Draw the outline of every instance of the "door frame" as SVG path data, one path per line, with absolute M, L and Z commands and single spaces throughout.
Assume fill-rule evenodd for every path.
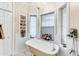
M 70 4 L 71 3 L 67 2 L 65 3 L 58 8 L 58 12 L 60 23 L 60 42 L 63 46 L 62 39 L 62 24 L 61 13 L 61 9 L 65 7 L 66 5 L 67 14 L 67 18 L 69 21 L 68 20 L 69 24 L 68 23 L 70 29 Z

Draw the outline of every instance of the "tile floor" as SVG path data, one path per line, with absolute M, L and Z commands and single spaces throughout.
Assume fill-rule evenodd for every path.
M 32 54 L 29 48 L 28 47 L 21 52 L 15 55 L 18 56 L 32 56 Z

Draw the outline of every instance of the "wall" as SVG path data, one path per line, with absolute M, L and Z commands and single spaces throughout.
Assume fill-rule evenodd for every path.
M 41 14 L 43 14 L 56 11 L 56 6 L 55 2 L 47 2 L 49 3 L 44 3 L 40 4 Z
M 75 28 L 78 29 L 79 32 L 79 20 L 79 18 L 78 20 L 79 16 L 79 12 L 78 14 L 79 8 L 79 3 L 75 2 L 74 3 L 70 3 L 70 26 L 71 28 Z M 78 35 L 79 33 L 78 31 Z M 78 36 L 79 38 L 79 34 Z
M 56 6 L 57 6 L 57 39 L 56 39 L 56 42 L 60 45 L 60 55 L 64 55 L 65 56 L 65 55 L 70 55 L 69 53 L 71 49 L 70 48 L 72 48 L 72 44 L 73 44 L 73 42 L 72 39 L 69 38 L 67 41 L 67 45 L 69 46 L 67 48 L 63 48 L 61 44 L 61 24 L 60 23 L 62 22 L 60 21 L 60 17 L 59 17 L 59 9 L 64 3 L 56 3 Z M 79 11 L 79 3 L 73 2 L 74 3 L 70 2 L 70 4 L 69 4 L 69 21 L 70 21 L 70 25 L 69 26 L 70 26 L 70 28 L 76 28 L 79 31 L 79 25 L 78 25 L 78 22 L 79 22 L 78 18 L 79 18 L 79 14 L 78 11 Z M 79 53 L 79 48 L 78 48 L 79 47 L 79 40 L 78 40 L 78 47 L 77 48 L 78 48 L 78 53 Z M 79 39 L 79 35 L 78 35 L 78 38 L 77 39 Z M 79 34 L 79 32 L 78 33 Z M 71 55 L 72 55 L 72 54 Z
M 56 14 L 57 26 L 57 35 L 56 42 L 59 44 L 61 44 L 61 21 L 60 16 L 60 12 L 59 8 L 63 7 L 61 6 L 65 4 L 64 2 L 57 2 L 56 5 Z
M 56 3 L 56 5 L 57 11 L 56 9 L 57 15 L 57 36 L 55 40 L 56 42 L 60 47 L 60 54 L 58 54 L 62 56 L 62 55 L 66 56 L 67 55 L 71 55 L 69 53 L 72 47 L 72 39 L 68 38 L 66 41 L 67 43 L 67 47 L 65 49 L 61 43 L 61 31 L 62 33 L 61 28 L 61 24 L 62 26 L 61 22 L 61 18 L 60 14 L 61 16 L 60 8 L 66 3 L 64 2 L 60 3 Z M 70 14 L 69 9 L 69 3 L 67 3 L 67 19 L 70 20 L 69 17 L 69 12 Z
M 36 9 L 39 8 L 40 8 L 40 14 L 42 14 L 55 11 L 56 10 L 56 6 L 55 2 L 38 2 L 40 3 L 36 2 L 30 2 L 28 3 L 29 7 L 33 8 L 32 9 L 31 11 L 30 9 L 31 13 L 36 13 L 37 12 Z
M 16 2 L 15 5 L 15 15 L 14 13 L 15 17 L 15 21 L 13 22 L 15 22 L 14 29 L 15 27 L 14 32 L 14 54 L 19 54 L 19 53 L 24 51 L 26 47 L 27 47 L 25 43 L 28 39 L 27 38 L 28 31 L 27 27 L 28 29 L 27 25 L 28 27 L 27 23 L 27 19 L 28 13 L 27 14 L 28 10 L 27 5 L 28 7 L 27 3 L 22 3 L 24 2 L 20 3 L 22 2 Z M 26 16 L 26 37 L 22 38 L 20 35 L 20 15 L 22 15 Z
M 77 46 L 78 49 L 78 53 L 79 51 L 79 12 L 78 14 L 79 10 L 79 3 L 77 2 L 71 2 L 70 5 L 70 28 L 76 28 L 78 31 L 78 39 L 77 37 L 78 41 L 78 48 Z

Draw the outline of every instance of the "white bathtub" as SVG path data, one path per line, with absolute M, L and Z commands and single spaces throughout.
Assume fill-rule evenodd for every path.
M 51 56 L 49 55 L 53 56 L 51 55 L 57 55 L 58 51 L 59 53 L 59 49 L 58 45 L 54 44 L 54 46 L 55 50 L 53 52 L 53 48 L 51 46 L 50 42 L 40 39 L 31 39 L 26 42 L 26 43 L 29 47 L 31 51 L 33 54 L 33 55 L 44 56 L 48 56 L 46 55 Z

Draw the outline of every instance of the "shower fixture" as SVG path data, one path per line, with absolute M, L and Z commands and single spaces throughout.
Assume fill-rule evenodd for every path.
M 70 34 L 69 32 L 68 36 L 73 39 L 73 47 L 69 53 L 69 54 L 73 53 L 78 56 L 78 47 L 77 42 L 78 34 L 78 30 L 74 28 L 71 28 L 70 30 Z M 74 49 L 73 50 L 73 48 L 74 48 Z

